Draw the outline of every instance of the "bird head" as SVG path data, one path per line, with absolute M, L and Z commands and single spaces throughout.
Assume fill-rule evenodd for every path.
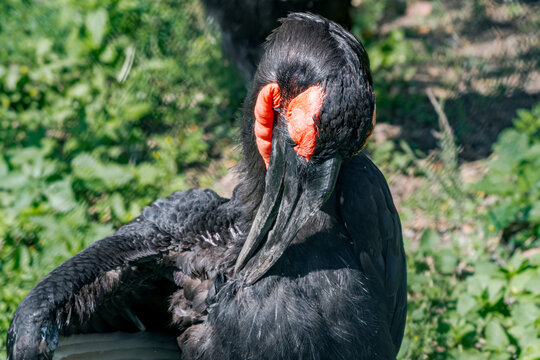
M 367 54 L 360 42 L 338 24 L 311 14 L 294 13 L 282 20 L 282 24 L 269 37 L 246 104 L 247 111 L 244 117 L 244 151 L 258 169 L 266 175 L 264 193 L 248 235 L 236 263 L 235 272 L 242 271 L 246 283 L 252 284 L 262 277 L 280 257 L 302 227 L 321 208 L 332 193 L 338 176 L 341 163 L 361 151 L 373 130 L 375 119 L 375 99 Z

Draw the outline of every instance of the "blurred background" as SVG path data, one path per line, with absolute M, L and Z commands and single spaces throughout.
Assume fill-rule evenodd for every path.
M 540 5 L 535 1 L 499 0 L 356 0 L 340 1 L 339 18 L 367 46 L 376 90 L 378 123 L 367 151 L 388 179 L 401 216 L 408 262 L 409 312 L 400 359 L 540 359 Z M 0 5 L 0 359 L 5 357 L 5 336 L 16 305 L 40 278 L 67 258 L 137 216 L 152 200 L 189 187 L 210 187 L 227 197 L 238 179 L 228 171 L 240 159 L 236 144 L 239 112 L 249 79 L 249 68 L 222 54 L 222 40 L 230 40 L 218 2 L 207 0 L 209 13 L 198 0 L 1 0 Z M 325 1 L 310 1 L 305 7 L 312 10 Z M 298 0 L 275 3 L 303 3 Z

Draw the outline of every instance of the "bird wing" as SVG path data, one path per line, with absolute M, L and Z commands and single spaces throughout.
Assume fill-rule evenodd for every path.
M 406 314 L 406 263 L 399 217 L 394 205 L 389 188 L 383 175 L 375 165 L 365 155 L 361 154 L 352 159 L 341 171 L 346 172 L 339 177 L 338 188 L 341 192 L 339 196 L 341 216 L 353 241 L 354 247 L 363 269 L 368 278 L 374 280 L 386 304 L 389 328 L 396 351 L 399 349 L 403 336 Z
M 203 229 L 212 231 L 220 226 L 227 225 L 227 221 L 215 221 L 221 207 L 227 201 L 210 190 L 190 190 L 174 193 L 168 198 L 158 200 L 144 210 L 140 216 L 111 235 L 98 241 L 63 263 L 42 279 L 21 302 L 14 315 L 7 337 L 8 359 L 50 359 L 57 345 L 58 336 L 77 332 L 126 331 L 144 330 L 145 326 L 140 314 L 147 314 L 146 319 L 151 323 L 169 324 L 170 320 L 162 321 L 151 312 L 151 308 L 162 306 L 165 314 L 168 306 L 163 302 L 174 292 L 175 282 L 173 269 L 178 268 L 177 259 L 179 253 L 192 249 L 220 245 L 211 239 L 201 236 Z

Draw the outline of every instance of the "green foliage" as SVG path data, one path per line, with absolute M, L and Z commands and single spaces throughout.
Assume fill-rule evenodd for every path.
M 393 141 L 385 141 L 379 144 L 376 144 L 372 141 L 368 143 L 367 147 L 374 163 L 381 167 L 384 173 L 392 174 L 405 173 L 411 176 L 414 169 L 408 166 L 413 162 L 414 156 L 411 156 L 411 153 L 402 151 L 405 147 L 409 146 L 405 142 L 401 141 L 397 144 Z
M 514 180 L 511 189 L 505 185 L 493 185 L 492 199 L 486 205 L 484 198 L 477 196 L 478 188 L 486 189 L 487 184 L 507 183 L 509 176 L 518 177 L 539 167 L 529 157 L 516 155 L 527 153 L 539 140 L 537 131 L 539 104 L 530 111 L 521 110 L 515 122 L 515 128 L 506 130 L 494 146 L 494 159 L 489 161 L 488 174 L 478 183 L 468 186 L 459 182 L 459 168 L 456 162 L 457 151 L 451 131 L 442 120 L 439 141 L 440 149 L 427 158 L 418 158 L 410 149 L 406 151 L 414 160 L 413 165 L 426 176 L 426 186 L 410 197 L 401 207 L 406 236 L 413 224 L 421 218 L 427 226 L 420 227 L 420 235 L 412 241 L 406 238 L 408 267 L 409 309 L 405 338 L 400 354 L 400 359 L 538 359 L 540 347 L 540 278 L 540 253 L 535 242 L 537 236 L 531 234 L 535 226 L 519 228 L 513 236 L 530 239 L 528 246 L 530 250 L 505 246 L 503 237 L 494 237 L 489 228 L 495 211 L 516 193 L 523 199 Z M 512 155 L 504 171 L 493 165 L 504 154 L 503 149 Z M 532 204 L 517 201 L 515 212 L 509 212 L 512 222 L 518 215 L 521 208 Z M 532 207 L 539 202 L 534 197 Z M 431 167 L 435 162 L 443 166 Z
M 494 156 L 487 162 L 489 171 L 483 180 L 477 185 L 477 189 L 489 195 L 496 196 L 496 203 L 490 208 L 488 227 L 491 232 L 503 232 L 504 240 L 511 240 L 515 245 L 538 246 L 538 239 L 540 235 L 540 102 L 531 110 L 518 110 L 518 117 L 514 122 L 514 127 L 503 131 L 494 147 Z
M 73 254 L 137 216 L 150 201 L 196 184 L 211 185 L 213 175 L 199 175 L 194 182 L 190 175 L 230 147 L 235 127 L 231 119 L 245 91 L 221 55 L 218 37 L 207 25 L 198 0 L 161 1 L 139 0 L 51 0 L 47 1 L 5 0 L 0 3 L 0 191 L 0 359 L 5 355 L 5 334 L 17 304 L 42 276 Z M 408 262 L 409 313 L 400 359 L 538 359 L 540 348 L 540 258 L 537 250 L 540 225 L 540 103 L 531 110 L 520 111 L 512 129 L 504 130 L 495 146 L 486 177 L 472 187 L 461 183 L 457 142 L 445 118 L 439 113 L 439 148 L 426 156 L 404 141 L 369 144 L 375 161 L 388 175 L 413 176 L 424 184 L 400 205 Z M 353 12 L 353 33 L 362 38 L 370 55 L 377 97 L 378 120 L 391 122 L 400 117 L 413 117 L 414 125 L 424 123 L 435 124 L 436 117 L 423 94 L 410 92 L 410 81 L 426 53 L 399 27 L 381 36 L 376 33 L 391 1 L 365 0 Z M 485 13 L 482 1 L 475 1 L 476 12 Z
M 190 186 L 184 173 L 188 169 L 205 165 L 231 143 L 234 133 L 233 115 L 245 93 L 243 85 L 223 58 L 216 33 L 209 29 L 199 1 L 95 0 L 91 1 L 57 0 L 42 2 L 7 0 L 0 3 L 0 150 L 0 355 L 3 351 L 6 332 L 13 312 L 24 295 L 39 279 L 62 261 L 135 217 L 153 200 Z
M 540 254 L 528 255 L 518 252 L 511 256 L 506 253 L 498 255 L 487 252 L 482 238 L 468 238 L 468 247 L 457 231 L 452 232 L 448 241 L 432 230 L 426 230 L 421 237 L 418 247 L 409 253 L 409 313 L 405 339 L 400 355 L 402 359 L 422 358 L 431 359 L 537 359 L 540 347 L 540 312 L 539 308 L 540 292 L 537 285 L 540 280 Z

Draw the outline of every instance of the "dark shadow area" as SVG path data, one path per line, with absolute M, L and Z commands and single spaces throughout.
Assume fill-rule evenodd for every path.
M 432 132 L 438 130 L 437 116 L 426 95 L 426 90 L 431 88 L 441 103 L 456 136 L 457 145 L 461 148 L 460 158 L 465 161 L 477 160 L 489 156 L 493 144 L 502 130 L 512 125 L 518 109 L 529 109 L 540 100 L 540 53 L 539 48 L 540 4 L 531 2 L 508 2 L 484 0 L 470 2 L 460 1 L 440 3 L 421 1 L 409 4 L 424 6 L 425 13 L 418 15 L 418 10 L 408 10 L 399 16 L 387 17 L 383 16 L 375 28 L 375 35 L 357 29 L 356 35 L 363 37 L 371 59 L 377 98 L 377 118 L 379 123 L 388 123 L 400 127 L 400 138 L 416 149 L 427 152 L 437 147 L 437 141 Z M 367 10 L 367 6 L 361 5 L 358 11 Z

